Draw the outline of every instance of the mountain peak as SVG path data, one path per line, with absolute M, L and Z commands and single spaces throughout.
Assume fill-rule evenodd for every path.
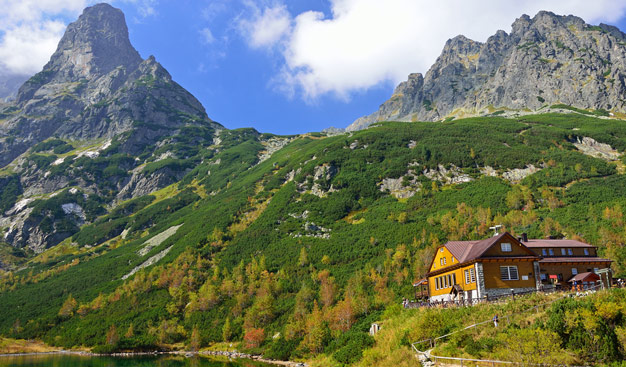
M 397 87 L 403 93 L 396 93 L 374 113 L 356 120 L 347 130 L 361 129 L 374 122 L 387 120 L 410 121 L 435 121 L 445 119 L 498 113 L 511 116 L 548 110 L 554 106 L 566 105 L 585 110 L 595 110 L 606 116 L 626 112 L 626 83 L 622 81 L 626 76 L 626 60 L 623 56 L 626 51 L 626 35 L 615 27 L 602 24 L 598 26 L 586 24 L 584 20 L 572 15 L 558 15 L 548 11 L 540 11 L 533 17 L 523 15 L 516 19 L 509 34 L 500 30 L 484 43 L 473 41 L 461 35 L 448 40 L 442 52 L 419 84 L 413 76 Z
M 139 54 L 130 43 L 128 31 L 123 12 L 104 2 L 85 9 L 77 21 L 70 24 L 67 29 L 48 65 L 53 68 L 59 66 L 71 67 L 74 77 L 88 77 L 92 74 L 103 75 L 120 66 L 135 68 L 142 60 Z

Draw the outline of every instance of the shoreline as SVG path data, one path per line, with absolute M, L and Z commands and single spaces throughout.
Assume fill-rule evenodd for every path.
M 7 357 L 35 356 L 58 355 L 71 355 L 87 357 L 116 357 L 121 358 L 139 356 L 182 355 L 186 357 L 205 356 L 226 357 L 230 359 L 248 359 L 264 363 L 292 367 L 307 367 L 306 363 L 289 361 L 281 361 L 265 359 L 259 355 L 254 355 L 232 351 L 200 351 L 196 352 L 188 351 L 164 351 L 142 352 L 129 352 L 107 353 L 96 353 L 85 351 L 59 350 L 58 351 L 40 352 L 10 353 L 0 353 L 0 358 Z

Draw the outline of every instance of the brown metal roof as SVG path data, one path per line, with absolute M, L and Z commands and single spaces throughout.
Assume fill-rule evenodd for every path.
M 547 257 L 540 260 L 539 263 L 549 263 L 570 262 L 611 262 L 613 260 L 594 257 Z
M 501 238 L 506 235 L 506 232 L 498 235 L 484 240 L 476 241 L 449 241 L 444 245 L 460 263 L 461 263 L 475 259 L 479 257 L 496 242 Z
M 584 248 L 593 248 L 594 246 L 586 243 L 574 240 L 560 239 L 531 239 L 522 243 L 529 248 L 556 247 Z
M 596 274 L 592 272 L 586 272 L 584 273 L 580 273 L 571 278 L 568 282 L 589 281 L 596 281 L 600 279 L 600 277 Z

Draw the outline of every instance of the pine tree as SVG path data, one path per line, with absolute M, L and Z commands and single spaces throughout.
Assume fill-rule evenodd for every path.
M 71 294 L 70 294 L 64 303 L 59 311 L 58 315 L 65 318 L 70 317 L 74 314 L 74 310 L 76 309 L 77 305 L 77 301 L 73 298 Z
M 106 335 L 106 344 L 112 346 L 116 345 L 119 341 L 119 336 L 116 327 L 113 323 Z
M 134 335 L 134 328 L 133 323 L 131 323 L 125 335 L 125 338 L 132 338 Z
M 230 341 L 230 340 L 232 336 L 232 329 L 231 325 L 230 318 L 227 317 L 224 324 L 222 329 L 222 333 L 223 341 Z
M 298 261 L 298 265 L 302 267 L 308 264 L 308 255 L 305 247 L 302 247 L 300 253 Z
M 201 343 L 199 331 L 197 325 L 194 325 L 190 339 L 190 344 L 189 344 L 191 351 L 198 351 L 201 345 Z

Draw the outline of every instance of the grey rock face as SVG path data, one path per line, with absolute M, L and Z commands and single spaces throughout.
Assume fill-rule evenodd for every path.
M 0 167 L 10 165 L 10 171 L 18 175 L 23 190 L 14 207 L 0 215 L 0 229 L 4 230 L 2 241 L 17 247 L 27 247 L 38 253 L 72 235 L 81 226 L 93 220 L 95 214 L 86 206 L 70 200 L 54 204 L 53 214 L 48 210 L 34 212 L 30 204 L 39 199 L 46 201 L 71 185 L 70 193 L 106 197 L 109 205 L 155 191 L 180 180 L 188 170 L 165 167 L 146 173 L 136 167 L 146 163 L 156 150 L 175 140 L 183 129 L 196 128 L 206 132 L 211 142 L 214 133 L 224 127 L 210 120 L 199 101 L 174 81 L 168 72 L 151 56 L 144 60 L 130 43 L 123 13 L 107 4 L 99 4 L 85 9 L 82 15 L 68 27 L 55 52 L 42 71 L 25 82 L 14 100 L 8 103 L 0 101 Z M 72 141 L 79 154 L 59 158 L 50 164 L 39 166 L 28 159 L 35 153 L 30 148 L 51 137 Z M 96 158 L 105 159 L 117 154 L 121 160 L 108 162 L 114 170 L 112 175 L 105 176 L 95 164 Z M 189 140 L 191 144 L 206 144 L 207 135 Z M 106 152 L 112 144 L 113 152 Z M 81 160 L 89 161 L 83 166 Z
M 608 25 L 590 26 L 580 18 L 573 16 L 560 16 L 544 11 L 531 18 L 525 14 L 513 23 L 511 33 L 499 31 L 484 43 L 476 42 L 461 36 L 449 40 L 435 63 L 424 76 L 420 74 L 410 74 L 408 80 L 398 85 L 391 98 L 380 106 L 379 110 L 354 122 L 348 127 L 348 131 L 359 130 L 379 121 L 435 121 L 450 117 L 460 117 L 490 114 L 497 110 L 529 112 L 560 103 L 584 109 L 602 109 L 614 112 L 626 112 L 626 36 L 616 28 Z
M 209 119 L 203 107 L 193 96 L 172 80 L 171 76 L 152 56 L 144 61 L 130 43 L 123 13 L 107 4 L 99 4 L 86 9 L 76 22 L 69 25 L 56 51 L 41 72 L 29 79 L 20 89 L 13 105 L 4 107 L 0 113 L 0 167 L 5 166 L 32 145 L 52 136 L 81 140 L 109 138 L 128 132 L 125 142 L 125 151 L 133 152 L 153 143 L 161 136 L 175 132 L 177 128 L 190 124 L 221 127 Z

